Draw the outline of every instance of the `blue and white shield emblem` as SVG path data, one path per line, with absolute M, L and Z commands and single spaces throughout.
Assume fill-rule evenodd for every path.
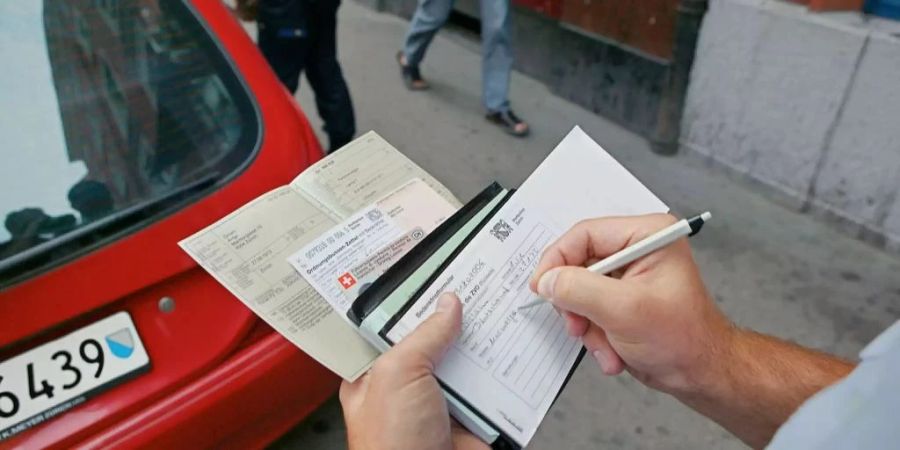
M 125 328 L 106 336 L 105 340 L 112 354 L 121 359 L 125 359 L 131 356 L 134 350 L 134 341 L 129 329 Z

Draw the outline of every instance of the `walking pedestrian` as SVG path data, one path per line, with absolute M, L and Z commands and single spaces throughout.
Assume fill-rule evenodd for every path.
M 320 116 L 324 122 L 324 129 L 329 139 L 329 152 L 333 152 L 352 140 L 355 133 L 355 119 L 349 91 L 336 55 L 337 51 L 336 33 L 337 15 L 340 0 L 258 0 L 255 10 L 258 27 L 258 44 L 263 54 L 281 81 L 292 94 L 298 89 L 300 73 L 304 72 L 314 92 L 316 104 Z M 238 10 L 249 11 L 255 9 L 245 4 L 253 0 L 241 0 Z
M 482 100 L 487 113 L 485 118 L 515 136 L 526 136 L 529 132 L 529 126 L 511 110 L 508 95 L 513 59 L 511 47 L 511 21 L 509 0 L 480 0 L 481 12 L 482 58 Z M 401 51 L 397 55 L 397 60 L 401 68 L 401 73 L 408 90 L 424 90 L 430 86 L 423 78 L 419 66 L 435 34 L 446 21 L 454 4 L 454 0 L 419 0 L 417 9 L 413 17 Z

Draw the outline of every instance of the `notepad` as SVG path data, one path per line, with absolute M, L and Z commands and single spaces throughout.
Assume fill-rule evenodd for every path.
M 468 205 L 451 220 L 431 237 L 431 250 L 414 249 L 393 271 L 386 272 L 381 284 L 359 298 L 355 319 L 369 342 L 386 347 L 401 341 L 433 312 L 438 298 L 443 292 L 456 292 L 463 304 L 464 315 L 461 335 L 435 372 L 449 396 L 463 404 L 456 416 L 488 425 L 487 436 L 493 431 L 513 448 L 528 444 L 583 352 L 580 341 L 567 335 L 564 321 L 549 304 L 521 311 L 517 307 L 536 298 L 527 285 L 544 249 L 575 223 L 586 218 L 666 212 L 668 207 L 581 130 L 575 127 L 514 194 L 496 187 L 482 194 L 479 205 Z

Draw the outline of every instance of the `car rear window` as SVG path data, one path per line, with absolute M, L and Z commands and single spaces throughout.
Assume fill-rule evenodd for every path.
M 178 0 L 18 0 L 0 2 L 0 200 L 0 288 L 76 256 L 166 215 L 239 171 L 254 156 L 261 126 L 251 97 L 220 48 L 191 8 Z

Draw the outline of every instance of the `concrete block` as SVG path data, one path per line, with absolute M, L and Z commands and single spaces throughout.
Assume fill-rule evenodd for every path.
M 896 254 L 900 254 L 900 202 L 896 201 L 885 219 L 884 226 L 885 247 L 892 252 Z M 894 194 L 896 198 L 900 197 L 900 186 L 898 186 Z
M 743 132 L 736 119 L 743 115 L 746 98 L 750 97 L 747 69 L 751 62 L 742 60 L 753 52 L 754 43 L 761 38 L 763 23 L 759 10 L 730 2 L 712 0 L 703 21 L 690 80 L 683 118 L 682 142 L 698 153 L 723 160 L 722 149 L 744 139 Z M 751 161 L 738 158 L 729 158 L 722 162 L 740 172 L 746 172 L 751 165 Z M 742 25 L 734 29 L 734 22 Z
M 848 92 L 845 105 L 836 124 L 819 174 L 815 181 L 812 204 L 841 216 L 851 222 L 876 231 L 900 237 L 900 205 L 897 201 L 900 169 L 900 86 L 895 75 L 900 73 L 900 39 L 882 35 L 872 34 L 863 53 L 853 83 Z
M 803 7 L 775 2 L 740 0 L 713 0 L 702 28 L 684 115 L 682 142 L 684 146 L 801 200 L 806 198 L 833 123 L 865 40 L 864 32 L 804 17 L 807 13 Z

